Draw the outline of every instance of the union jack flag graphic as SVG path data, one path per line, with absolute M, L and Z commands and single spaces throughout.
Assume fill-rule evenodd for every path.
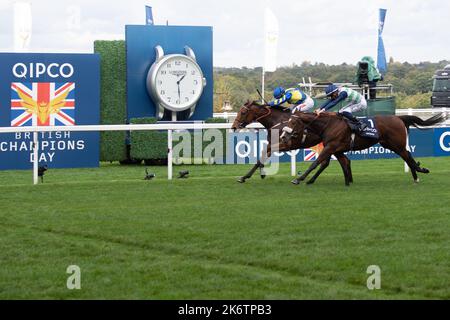
M 322 151 L 323 151 L 324 147 L 323 143 L 321 143 L 309 149 L 304 149 L 304 159 L 305 163 L 307 161 L 312 162 L 316 160 L 318 160 L 317 159 Z M 337 160 L 337 159 L 333 154 L 331 157 L 331 160 Z
M 75 83 L 71 82 L 63 83 L 51 83 L 43 82 L 23 83 L 13 82 L 11 85 L 11 126 L 17 127 L 22 126 L 71 126 L 75 125 Z
M 317 159 L 324 147 L 323 148 L 323 143 L 321 143 L 311 148 L 305 149 L 304 150 L 304 161 L 313 161 L 317 160 Z

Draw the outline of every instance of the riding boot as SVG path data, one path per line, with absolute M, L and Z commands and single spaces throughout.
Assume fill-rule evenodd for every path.
M 350 113 L 351 112 L 342 112 L 342 115 L 356 125 L 358 129 L 360 132 L 364 131 L 364 129 L 368 126 L 363 122 L 361 121 Z

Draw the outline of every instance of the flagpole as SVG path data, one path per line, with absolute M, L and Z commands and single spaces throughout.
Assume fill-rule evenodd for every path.
M 265 100 L 265 69 L 263 65 L 262 72 L 262 86 L 261 90 L 262 94 L 262 103 L 265 103 L 264 98 Z

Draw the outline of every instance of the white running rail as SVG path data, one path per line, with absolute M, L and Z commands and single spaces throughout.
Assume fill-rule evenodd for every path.
M 173 161 L 172 156 L 172 134 L 174 130 L 193 130 L 216 129 L 231 129 L 233 123 L 211 123 L 196 122 L 192 123 L 177 123 L 155 124 L 139 124 L 117 125 L 88 125 L 66 126 L 40 126 L 18 127 L 0 127 L 0 133 L 20 133 L 33 132 L 33 153 L 34 159 L 38 159 L 39 152 L 38 133 L 43 132 L 89 132 L 112 131 L 156 131 L 160 130 L 164 131 L 168 131 L 168 179 L 172 180 L 172 165 Z M 38 185 L 38 161 L 33 161 L 33 183 Z M 258 123 L 247 125 L 246 129 L 264 129 L 264 127 Z M 295 166 L 295 155 L 291 154 L 294 159 L 290 162 Z M 295 173 L 295 167 L 291 170 Z

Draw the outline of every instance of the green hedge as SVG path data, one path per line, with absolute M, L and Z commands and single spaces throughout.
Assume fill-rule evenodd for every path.
M 149 131 L 135 131 L 130 133 L 130 140 L 131 144 L 130 151 L 130 158 L 137 160 L 146 160 L 167 159 L 167 132 Z M 157 123 L 156 118 L 132 118 L 129 123 L 136 124 L 152 124 Z M 226 123 L 226 119 L 210 118 L 204 121 L 207 123 Z M 191 158 L 194 158 L 194 140 L 193 133 L 191 133 Z M 222 131 L 224 139 L 224 151 L 226 146 L 226 129 L 220 131 Z M 212 142 L 202 141 L 203 149 Z M 175 143 L 182 143 L 177 141 Z
M 207 118 L 205 121 L 205 123 L 227 123 L 227 119 L 221 118 Z
M 156 131 L 133 131 L 130 135 L 130 140 L 131 144 L 130 151 L 130 155 L 132 159 L 138 159 L 142 160 L 153 159 L 167 159 L 167 131 L 162 132 Z M 157 122 L 155 118 L 134 118 L 129 120 L 131 124 L 154 124 Z
M 206 160 L 211 160 L 209 159 L 204 159 L 202 160 L 195 158 L 195 145 L 194 147 L 195 141 L 194 132 L 191 132 L 191 155 L 190 157 L 184 156 L 182 153 L 181 158 L 183 158 L 183 163 L 185 159 L 186 160 L 190 162 L 188 163 L 205 163 Z M 209 118 L 205 120 L 205 123 L 226 123 L 227 121 L 226 119 L 218 118 Z M 227 130 L 225 129 L 221 129 L 223 140 L 223 152 L 225 155 L 226 149 L 226 140 Z M 204 141 L 203 139 L 204 137 L 202 133 L 202 155 L 205 150 L 206 147 L 210 145 L 213 141 Z M 183 140 L 178 140 L 180 141 L 174 142 L 174 147 L 175 149 L 176 143 L 182 143 Z M 189 160 L 186 159 L 191 159 Z
M 124 124 L 126 120 L 126 54 L 125 41 L 101 41 L 99 40 L 94 42 L 94 52 L 99 54 L 101 58 L 101 85 L 100 108 L 100 124 Z M 126 132 L 101 132 L 100 137 L 100 161 L 122 161 L 127 159 L 127 154 L 125 142 L 126 136 Z

